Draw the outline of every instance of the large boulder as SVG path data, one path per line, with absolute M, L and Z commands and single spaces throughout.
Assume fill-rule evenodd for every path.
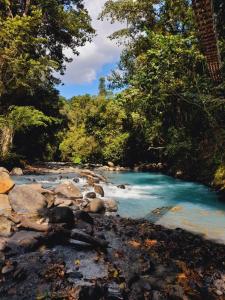
M 48 205 L 45 197 L 40 193 L 39 192 L 28 185 L 22 185 L 20 186 L 16 186 L 10 191 L 9 196 L 9 200 L 12 208 L 16 213 L 21 214 L 25 214 L 38 215 L 40 210 Z
M 89 212 L 94 213 L 99 213 L 103 211 L 104 211 L 105 207 L 104 205 L 104 201 L 100 199 L 96 198 L 92 200 L 89 204 L 88 208 Z
M 104 197 L 104 191 L 101 185 L 94 185 L 94 191 L 102 197 Z
M 26 186 L 28 186 L 32 188 L 38 192 L 45 195 L 48 194 L 49 194 L 53 195 L 54 193 L 50 190 L 46 189 L 42 187 L 42 184 L 36 183 L 32 183 L 30 184 L 26 184 Z
M 10 173 L 12 176 L 22 176 L 23 174 L 23 170 L 21 168 L 15 167 L 15 169 L 14 167 Z
M 13 187 L 15 185 L 14 183 L 7 172 L 3 171 L 1 172 L 0 173 L 0 194 L 4 194 L 9 192 Z
M 4 215 L 7 214 L 11 212 L 11 206 L 9 200 L 8 195 L 0 194 L 0 215 Z
M 65 207 L 73 205 L 73 201 L 69 199 L 66 198 L 56 197 L 54 203 L 55 206 Z
M 0 238 L 1 236 L 3 237 L 7 237 L 11 235 L 12 231 L 11 228 L 12 230 L 12 222 L 5 217 L 6 216 L 0 215 Z
M 1 172 L 5 172 L 5 173 L 9 174 L 9 172 L 6 168 L 2 167 L 0 167 L 0 174 Z
M 67 181 L 57 186 L 54 190 L 55 193 L 63 196 L 64 197 L 71 199 L 79 199 L 83 197 L 81 192 L 80 189 L 71 182 L 69 181 Z

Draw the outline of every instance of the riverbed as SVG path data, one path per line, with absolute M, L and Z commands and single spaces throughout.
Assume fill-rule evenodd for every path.
M 196 233 L 200 233 L 207 238 L 225 243 L 225 203 L 219 201 L 217 194 L 209 188 L 201 184 L 179 180 L 160 173 L 140 172 L 103 172 L 108 179 L 108 183 L 104 183 L 103 187 L 105 191 L 105 198 L 112 198 L 118 200 L 119 209 L 118 213 L 123 217 L 140 218 L 145 218 L 157 224 L 163 225 L 170 228 L 175 228 L 179 227 Z M 20 177 L 13 177 L 17 184 L 36 182 L 42 183 L 46 187 L 51 187 L 56 185 L 65 180 L 75 178 L 75 173 L 58 175 L 28 175 Z M 82 188 L 84 193 L 92 189 L 84 189 L 83 186 L 85 182 L 81 179 L 78 184 Z M 120 184 L 124 184 L 126 188 L 122 189 L 116 186 Z

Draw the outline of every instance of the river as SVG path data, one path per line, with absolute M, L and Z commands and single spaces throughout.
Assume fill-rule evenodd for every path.
M 225 243 L 225 203 L 219 201 L 216 193 L 206 186 L 196 183 L 179 180 L 160 173 L 136 172 L 115 172 L 111 173 L 107 172 L 103 174 L 106 175 L 110 183 L 103 185 L 106 198 L 113 198 L 119 201 L 119 214 L 124 217 L 141 218 L 146 218 L 157 224 L 163 225 L 171 228 L 175 228 L 179 227 L 194 232 L 202 234 L 207 238 L 213 239 Z M 31 176 L 13 177 L 17 184 L 25 183 L 29 183 L 35 180 L 47 187 L 54 186 L 64 180 L 57 175 L 41 175 L 36 176 L 30 175 Z M 120 184 L 125 184 L 127 189 L 122 189 L 115 187 Z M 73 179 L 74 174 L 62 175 Z M 81 186 L 85 183 L 81 180 L 79 184 Z

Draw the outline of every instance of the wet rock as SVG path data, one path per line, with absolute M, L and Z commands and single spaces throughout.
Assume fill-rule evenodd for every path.
M 48 209 L 46 208 L 41 210 L 40 213 L 42 217 L 47 218 L 48 218 L 50 223 L 64 223 L 71 227 L 74 225 L 74 217 L 72 209 L 71 209 L 68 207 L 54 207 L 50 209 Z
M 22 186 L 16 186 L 11 190 L 9 194 L 9 198 L 10 204 L 14 211 L 18 213 L 19 214 L 31 214 L 38 215 L 40 210 L 48 205 L 45 197 L 40 193 L 28 185 L 24 185 Z
M 23 174 L 23 170 L 21 168 L 15 167 L 15 169 L 14 167 L 10 173 L 10 175 L 15 176 L 22 176 Z
M 73 178 L 73 180 L 75 183 L 79 183 L 79 178 L 77 177 L 75 178 Z
M 118 206 L 117 202 L 113 199 L 108 199 L 104 201 L 105 205 L 106 208 L 108 212 L 116 212 L 118 210 Z
M 105 208 L 104 203 L 104 201 L 100 199 L 96 198 L 94 199 L 90 202 L 88 207 L 89 211 L 89 212 L 94 213 L 98 213 L 103 212 Z
M 0 238 L 1 236 L 3 237 L 7 237 L 11 236 L 12 232 L 12 222 L 5 217 L 6 216 L 0 215 Z
M 0 215 L 3 214 L 7 214 L 11 212 L 11 204 L 10 206 L 8 195 L 0 194 Z
M 94 192 L 90 192 L 86 193 L 85 197 L 88 198 L 92 199 L 96 198 L 96 193 Z
M 123 184 L 116 186 L 121 189 L 126 189 L 125 185 Z
M 55 193 L 63 196 L 70 199 L 77 199 L 82 198 L 82 195 L 80 189 L 71 182 L 69 181 L 67 181 L 57 186 L 54 190 Z
M 4 194 L 9 192 L 13 187 L 14 185 L 14 183 L 10 177 L 7 172 L 3 171 L 1 172 L 0 173 L 0 194 Z
M 104 191 L 101 185 L 94 185 L 94 191 L 102 197 L 104 197 Z

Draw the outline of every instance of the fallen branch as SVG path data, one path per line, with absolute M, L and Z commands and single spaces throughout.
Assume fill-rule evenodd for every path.
M 82 231 L 77 229 L 73 229 L 71 232 L 71 238 L 77 240 L 90 244 L 96 247 L 105 248 L 109 247 L 108 246 L 108 242 L 106 241 L 105 240 L 90 236 L 90 235 Z

